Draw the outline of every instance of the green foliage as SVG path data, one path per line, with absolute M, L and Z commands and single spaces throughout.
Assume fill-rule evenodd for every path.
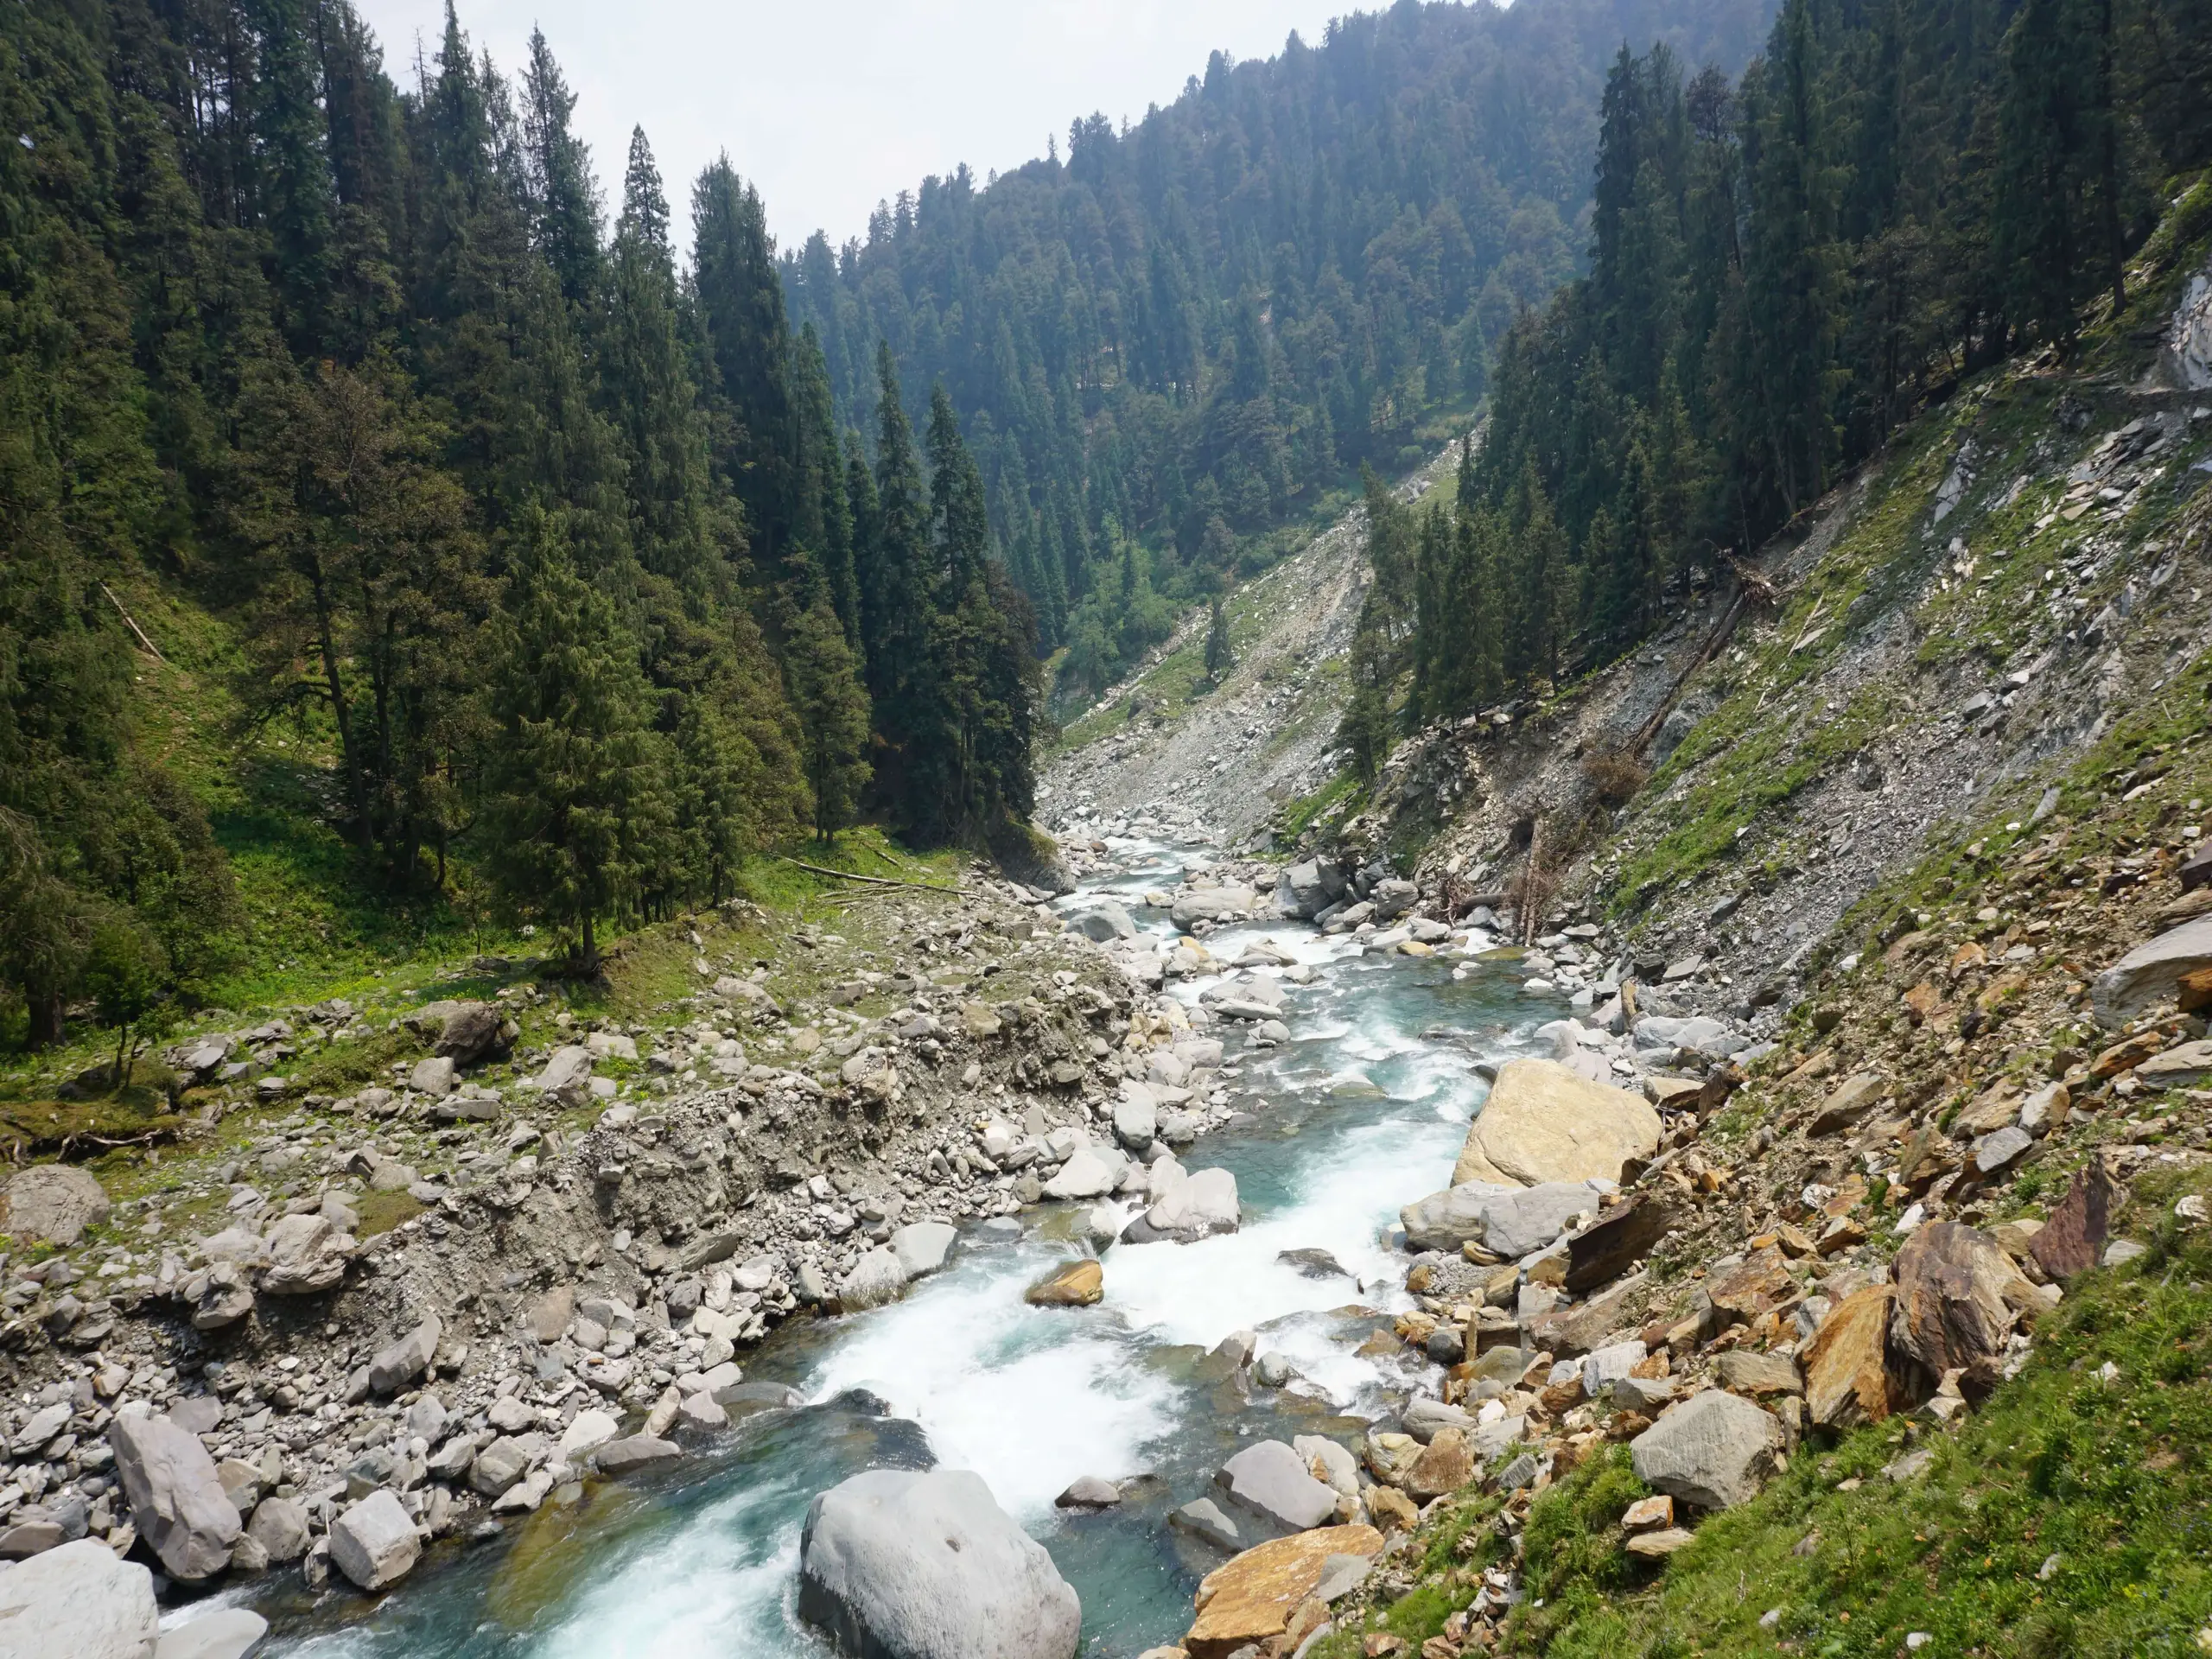
M 1234 666 L 1235 659 L 1225 610 L 1221 597 L 1217 594 L 1210 601 L 1209 624 L 1205 645 L 1205 669 L 1208 683 L 1217 685 Z
M 1600 658 L 1648 634 L 1688 576 L 1782 530 L 1961 375 L 2041 343 L 2071 349 L 2082 306 L 2105 290 L 2124 308 L 2123 260 L 2154 224 L 2158 166 L 2203 162 L 2205 124 L 2176 98 L 2176 79 L 2204 65 L 2205 27 L 2163 0 L 2030 0 L 2016 10 L 1985 0 L 1844 10 L 1787 0 L 1758 58 L 1735 84 L 1710 65 L 1689 79 L 1670 46 L 1619 49 L 1600 102 L 1589 274 L 1512 324 L 1494 353 L 1488 430 L 1461 483 L 1461 531 L 1471 495 L 1506 518 L 1487 581 L 1457 581 L 1440 533 L 1427 543 L 1414 715 L 1427 720 L 1478 706 L 1488 696 L 1491 613 L 1503 607 L 1503 675 L 1510 686 L 1555 678 L 1574 648 Z
M 801 728 L 806 774 L 814 798 L 814 827 L 817 836 L 830 842 L 850 823 L 873 771 L 864 755 L 870 715 L 867 695 L 856 678 L 844 631 L 825 598 L 817 600 L 793 626 L 785 664 L 791 699 Z
M 597 968 L 596 923 L 635 900 L 652 852 L 671 821 L 665 751 L 648 728 L 652 694 L 611 601 L 577 572 L 563 521 L 543 514 L 524 523 L 522 558 L 493 628 L 490 711 L 499 730 L 487 766 L 484 802 L 495 885 L 510 909 L 574 930 L 586 971 Z
M 765 848 L 874 807 L 925 835 L 969 837 L 1028 810 L 1035 645 L 1028 612 L 998 569 L 980 473 L 939 464 L 961 448 L 957 423 L 933 442 L 934 524 L 911 448 L 887 517 L 874 479 L 840 439 L 819 340 L 791 334 L 761 201 L 723 160 L 694 189 L 691 269 L 678 272 L 666 192 L 643 131 L 632 135 L 611 236 L 571 91 L 542 32 L 512 86 L 472 47 L 454 10 L 404 95 L 346 0 L 228 0 L 165 10 L 99 1 L 0 16 L 0 1032 L 52 1044 L 73 1001 L 129 1030 L 181 1001 L 260 992 L 480 934 L 486 873 L 510 911 L 575 929 L 589 959 L 601 928 L 728 896 Z M 910 731 L 880 696 L 880 741 L 931 759 L 892 772 L 867 803 L 870 712 L 855 677 L 918 689 Z M 880 562 L 887 531 L 902 582 L 872 631 L 855 559 Z M 160 658 L 125 599 L 176 648 Z
M 1258 538 L 1362 467 L 1406 471 L 1440 410 L 1463 419 L 1485 388 L 1490 352 L 1521 309 L 1539 305 L 1571 271 L 1605 64 L 1623 40 L 1671 40 L 1688 61 L 1742 67 L 1768 15 L 1761 0 L 1693 0 L 1689 4 L 1544 0 L 1516 10 L 1461 5 L 1400 6 L 1338 18 L 1317 41 L 1293 36 L 1273 59 L 1239 62 L 1217 53 L 1173 102 L 1118 129 L 1103 114 L 1075 121 L 1062 149 L 983 181 L 963 166 L 883 205 L 861 238 L 839 247 L 819 232 L 782 259 L 791 310 L 817 329 L 836 404 L 853 424 L 876 402 L 875 344 L 891 340 L 919 391 L 943 384 L 975 452 L 1009 572 L 1036 609 L 1046 647 L 1070 646 L 1077 693 L 1095 696 L 1156 641 L 1122 651 L 1109 600 L 1129 540 L 1154 552 L 1153 588 L 1174 600 L 1204 597 L 1240 562 L 1238 537 Z M 1108 613 L 1083 616 L 1084 601 L 1103 588 Z

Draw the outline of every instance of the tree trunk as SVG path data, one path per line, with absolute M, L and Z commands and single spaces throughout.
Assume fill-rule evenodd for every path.
M 28 1024 L 28 1045 L 34 1051 L 57 1046 L 64 1039 L 65 1029 L 63 999 L 59 992 L 34 992 L 27 997 Z
M 598 967 L 598 957 L 595 940 L 594 918 L 590 911 L 587 910 L 582 918 L 582 969 L 588 976 L 596 973 Z

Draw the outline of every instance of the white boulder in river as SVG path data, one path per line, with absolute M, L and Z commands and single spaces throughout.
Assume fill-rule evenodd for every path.
M 1141 1243 L 1170 1240 L 1184 1243 L 1239 1230 L 1241 1208 L 1235 1177 L 1230 1171 L 1217 1168 L 1197 1171 L 1176 1179 L 1169 1174 L 1157 1191 L 1155 1200 L 1143 1214 L 1131 1221 L 1122 1235 L 1125 1243 Z M 1166 1159 L 1160 1165 L 1172 1166 Z
M 802 1531 L 798 1611 L 856 1659 L 1072 1659 L 1080 1637 L 1081 1608 L 1076 1592 L 1062 1579 L 1047 1553 L 999 1508 L 982 1478 L 971 1471 L 938 1470 L 924 1472 L 875 1469 L 853 1477 L 813 1499 Z
M 1454 1187 L 1473 1181 L 1526 1187 L 1553 1182 L 1621 1181 L 1631 1160 L 1647 1160 L 1654 1155 L 1663 1128 L 1656 1112 L 1641 1097 L 1586 1078 L 1550 1060 L 1516 1059 L 1503 1066 L 1485 1103 L 1470 1128 L 1452 1177 Z
M 89 1538 L 62 1544 L 0 1573 L 0 1659 L 144 1659 L 152 1649 L 159 1622 L 149 1573 L 145 1567 L 120 1560 L 105 1543 Z

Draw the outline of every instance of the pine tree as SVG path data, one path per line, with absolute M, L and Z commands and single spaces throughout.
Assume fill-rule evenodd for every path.
M 723 466 L 741 499 L 754 559 L 764 578 L 772 583 L 789 579 L 793 527 L 798 518 L 798 435 L 791 395 L 791 343 L 786 327 L 781 282 L 761 200 L 754 189 L 740 180 L 725 155 L 702 172 L 693 194 L 694 291 L 719 380 L 718 392 L 728 403 L 733 421 Z
M 602 276 L 600 194 L 587 147 L 575 136 L 571 120 L 577 96 L 569 89 L 542 31 L 533 27 L 523 76 L 524 175 L 533 243 L 555 275 L 563 297 L 571 307 L 586 308 L 596 303 Z M 665 241 L 665 203 L 662 203 L 662 242 Z
M 720 591 L 725 562 L 736 552 L 741 538 L 734 507 L 712 474 L 706 421 L 690 374 L 689 353 L 682 335 L 677 281 L 668 238 L 669 210 L 645 134 L 639 128 L 632 135 L 621 212 L 612 250 L 597 364 L 599 401 L 619 440 L 632 543 L 643 566 L 702 601 Z
M 1205 645 L 1204 664 L 1209 683 L 1217 686 L 1233 667 L 1235 661 L 1225 610 L 1221 596 L 1217 593 L 1211 601 L 1209 627 Z
M 826 599 L 819 599 L 798 618 L 790 634 L 784 664 L 790 700 L 802 733 L 804 767 L 813 799 L 813 823 L 817 837 L 830 843 L 854 818 L 873 772 L 867 757 L 871 711 L 842 626 Z
M 493 620 L 488 712 L 497 734 L 487 750 L 482 809 L 492 877 L 505 903 L 515 913 L 551 922 L 575 936 L 582 970 L 597 972 L 599 925 L 626 912 L 641 892 L 647 869 L 673 818 L 664 747 L 650 730 L 653 696 L 613 600 L 581 572 L 563 515 L 532 507 L 519 524 L 516 564 L 505 601 Z

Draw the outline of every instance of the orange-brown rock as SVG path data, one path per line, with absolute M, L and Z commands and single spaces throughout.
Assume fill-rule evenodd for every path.
M 1895 1294 L 1890 1286 L 1882 1283 L 1856 1291 L 1834 1306 L 1800 1358 L 1804 1375 L 1807 1408 L 1815 1423 L 1837 1429 L 1878 1421 L 1910 1404 L 1908 1394 L 1891 1375 L 1886 1362 L 1887 1336 Z
M 1753 1253 L 1708 1288 L 1714 1311 L 1727 1323 L 1751 1323 L 1795 1293 L 1797 1287 L 1779 1248 L 1770 1247 Z
M 1476 1470 L 1475 1454 L 1463 1430 L 1447 1427 L 1438 1432 L 1406 1474 L 1403 1484 L 1406 1492 L 1417 1502 L 1423 1503 L 1458 1491 L 1472 1481 Z
M 1103 1266 L 1095 1259 L 1087 1259 L 1069 1263 L 1027 1289 L 1024 1299 L 1032 1305 L 1051 1306 L 1090 1306 L 1103 1298 Z
M 1382 1549 L 1382 1535 L 1371 1526 L 1340 1526 L 1308 1530 L 1263 1543 L 1233 1558 L 1204 1579 L 1196 1597 L 1197 1618 L 1181 1643 L 1192 1659 L 1222 1659 L 1247 1644 L 1265 1643 L 1285 1632 L 1294 1614 L 1319 1585 L 1329 1558 L 1340 1554 L 1371 1557 Z

